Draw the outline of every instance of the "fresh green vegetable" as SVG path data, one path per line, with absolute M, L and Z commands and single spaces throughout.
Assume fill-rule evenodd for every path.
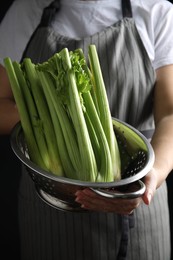
M 26 140 L 27 145 L 31 160 L 37 164 L 42 168 L 46 170 L 48 170 L 43 159 L 42 158 L 40 154 L 40 152 L 34 136 L 33 128 L 25 101 L 24 94 L 21 88 L 22 86 L 19 82 L 22 77 L 21 72 L 19 74 L 18 72 L 13 65 L 13 64 L 10 58 L 5 58 L 4 62 L 8 75 L 12 89 L 13 93 L 18 109 L 20 115 L 21 123 Z M 25 88 L 25 83 L 26 85 L 25 79 L 23 83 L 24 83 L 23 87 Z M 18 79 L 19 76 L 19 81 Z
M 41 130 L 43 131 L 46 145 L 47 149 L 47 160 L 46 164 L 48 169 L 58 175 L 62 176 L 63 174 L 62 168 L 60 162 L 59 154 L 57 144 L 55 141 L 56 138 L 55 133 L 50 115 L 49 109 L 44 95 L 43 89 L 35 69 L 35 66 L 28 57 L 23 62 L 23 69 L 25 72 L 26 78 L 37 109 L 39 118 L 40 118 Z
M 111 115 L 105 87 L 100 66 L 100 64 L 95 45 L 90 45 L 89 48 L 89 59 L 92 73 L 93 77 L 92 76 L 94 86 L 92 91 L 95 91 L 95 94 L 97 101 L 98 106 L 97 106 L 100 119 L 102 126 L 106 136 L 110 151 L 112 162 L 112 170 L 115 175 L 115 179 L 120 179 L 120 174 L 121 164 L 118 146 L 116 138 L 114 132 L 112 124 L 112 119 Z
M 80 155 L 77 142 L 76 139 L 76 134 L 72 125 L 66 110 L 61 100 L 61 95 L 57 94 L 57 92 L 55 88 L 55 85 L 51 79 L 49 74 L 45 72 L 41 71 L 38 71 L 38 74 L 42 83 L 45 94 L 49 107 L 56 135 L 56 140 L 58 145 L 61 161 L 66 174 L 69 178 L 74 178 L 78 179 L 79 178 L 78 174 L 81 170 L 80 159 Z
M 101 70 L 95 45 L 90 45 L 88 54 L 89 56 L 89 65 L 86 60 L 81 48 L 71 52 L 66 48 L 55 54 L 49 59 L 43 63 L 33 64 L 29 58 L 25 58 L 21 64 L 15 62 L 11 62 L 10 58 L 5 58 L 4 63 L 11 83 L 14 96 L 19 112 L 22 126 L 26 140 L 27 146 L 36 146 L 37 150 L 29 149 L 29 155 L 32 160 L 41 167 L 57 175 L 84 181 L 101 182 L 111 182 L 120 179 L 121 164 L 119 150 L 114 132 L 112 120 Z M 17 90 L 22 88 L 22 94 Z M 31 141 L 28 135 L 33 136 Z

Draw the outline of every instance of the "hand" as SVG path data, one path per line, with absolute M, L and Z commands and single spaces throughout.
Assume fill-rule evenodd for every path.
M 76 192 L 76 202 L 80 203 L 82 208 L 94 211 L 105 212 L 115 212 L 115 213 L 124 215 L 131 214 L 135 208 L 137 208 L 140 204 L 142 200 L 142 198 L 128 199 L 119 199 L 121 198 L 114 199 L 110 198 L 106 198 L 102 196 L 97 194 L 93 191 L 88 188 L 85 189 L 81 190 L 80 190 Z
M 143 200 L 146 205 L 149 205 L 153 197 L 158 186 L 158 178 L 159 174 L 157 172 L 153 167 L 152 170 L 145 176 L 145 180 L 146 190 L 143 196 L 142 197 Z
M 82 208 L 94 211 L 107 212 L 114 212 L 118 214 L 126 215 L 127 214 L 131 214 L 133 211 L 135 209 L 140 205 L 142 201 L 146 204 L 149 205 L 154 194 L 158 183 L 156 171 L 153 169 L 145 176 L 145 180 L 146 190 L 143 196 L 138 198 L 132 199 L 124 199 L 116 198 L 118 199 L 106 198 L 97 194 L 93 191 L 88 188 L 81 190 L 77 191 L 76 194 L 76 202 L 80 203 Z

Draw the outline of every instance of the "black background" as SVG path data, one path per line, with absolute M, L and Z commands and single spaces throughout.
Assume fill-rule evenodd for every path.
M 5 259 L 10 259 L 11 256 L 16 257 L 16 259 L 20 260 L 19 251 L 19 238 L 17 216 L 17 192 L 19 183 L 20 175 L 20 165 L 18 161 L 13 153 L 11 149 L 9 136 L 0 136 L 0 165 L 1 183 L 0 187 L 1 209 L 1 226 L 0 230 L 1 238 L 1 255 L 5 255 Z M 170 209 L 171 226 L 172 244 L 172 249 L 173 247 L 173 187 L 173 172 L 167 179 L 168 189 L 168 193 Z M 5 0 L 1 2 L 0 15 L 0 23 L 3 18 L 7 10 L 14 0 Z M 173 0 L 169 1 L 173 4 Z

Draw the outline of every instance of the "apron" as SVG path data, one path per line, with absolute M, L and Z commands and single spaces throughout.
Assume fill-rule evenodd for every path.
M 86 213 L 66 212 L 60 211 L 46 204 L 40 199 L 36 193 L 34 185 L 31 179 L 26 172 L 23 165 L 23 172 L 20 185 L 19 196 L 19 218 L 21 241 L 21 260 L 117 260 L 156 260 L 170 260 L 170 252 L 169 214 L 167 202 L 167 191 L 165 183 L 158 189 L 154 198 L 150 206 L 141 205 L 138 209 L 135 210 L 134 215 L 124 216 L 112 213 L 102 213 L 90 212 Z M 140 38 L 133 19 L 130 0 L 122 0 L 122 19 L 116 23 L 93 35 L 80 40 L 72 39 L 55 33 L 51 25 L 54 14 L 58 12 L 60 5 L 59 1 L 55 1 L 44 10 L 40 24 L 33 34 L 24 52 L 22 59 L 29 56 L 33 62 L 36 63 L 45 61 L 55 53 L 66 47 L 70 50 L 82 48 L 86 56 L 89 44 L 95 44 L 97 49 L 103 74 L 112 116 L 124 121 L 132 125 L 139 130 L 149 133 L 154 128 L 154 124 L 152 111 L 153 103 L 153 90 L 155 82 L 155 74 L 146 51 Z

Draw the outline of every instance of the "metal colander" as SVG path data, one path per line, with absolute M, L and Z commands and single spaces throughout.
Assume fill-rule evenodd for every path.
M 27 150 L 27 147 L 21 125 L 19 122 L 13 129 L 11 135 L 11 146 L 14 153 L 25 166 L 28 173 L 31 177 L 35 185 L 38 195 L 47 203 L 52 206 L 62 210 L 79 211 L 83 211 L 78 203 L 75 202 L 75 192 L 80 189 L 87 187 L 91 188 L 95 192 L 103 196 L 111 198 L 133 198 L 141 196 L 145 191 L 145 185 L 141 179 L 149 172 L 153 165 L 154 161 L 154 153 L 150 143 L 143 134 L 128 124 L 117 119 L 113 118 L 113 124 L 119 147 L 122 165 L 121 170 L 121 180 L 110 182 L 87 182 L 71 179 L 64 177 L 59 177 L 42 169 L 33 163 L 29 158 Z

